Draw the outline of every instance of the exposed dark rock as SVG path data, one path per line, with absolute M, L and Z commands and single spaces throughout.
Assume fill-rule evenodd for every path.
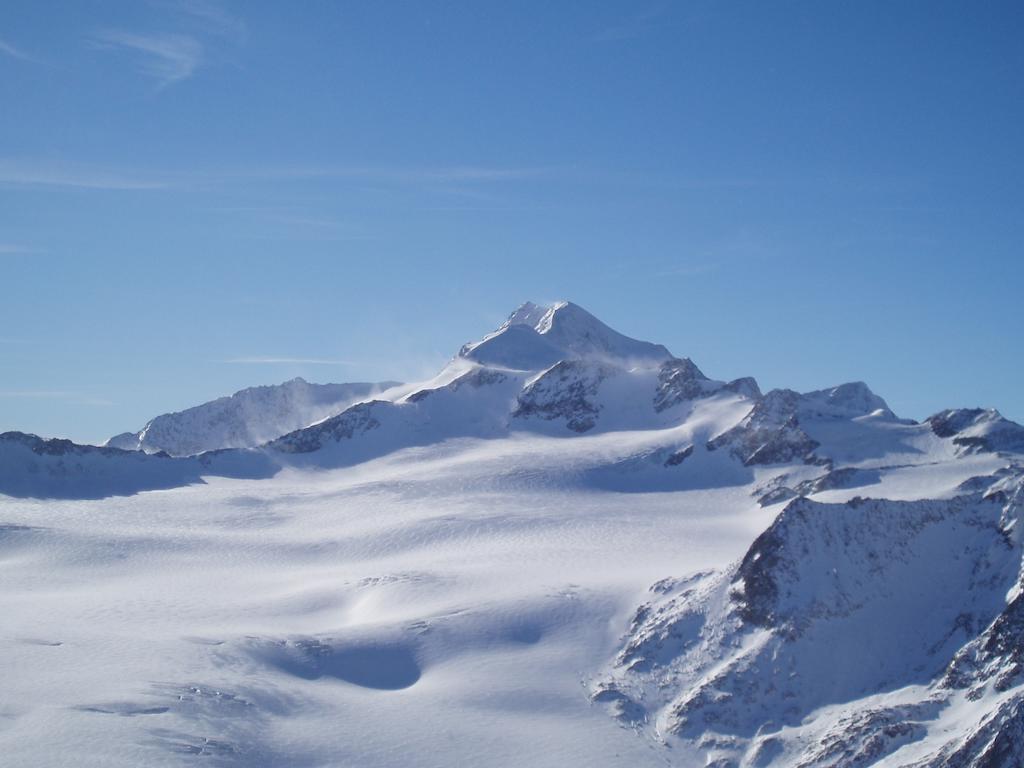
M 758 498 L 758 502 L 759 506 L 764 507 L 784 501 L 788 501 L 794 498 L 798 495 L 793 489 L 786 486 L 778 486 L 766 492 Z
M 655 412 L 661 412 L 684 401 L 697 399 L 705 394 L 705 389 L 709 380 L 689 358 L 668 360 L 660 366 L 658 377 L 658 383 L 654 401 Z
M 1024 764 L 1024 696 L 1016 695 L 998 707 L 996 711 L 981 721 L 968 736 L 944 747 L 938 754 L 915 764 L 914 768 L 1021 768 Z
M 943 680 L 943 684 L 952 688 L 967 688 L 992 680 L 996 690 L 1005 690 L 1020 682 L 1024 671 L 1024 597 L 1018 584 L 1018 593 L 985 631 L 974 641 L 965 646 L 952 661 Z
M 108 456 L 130 455 L 138 452 L 109 447 L 76 444 L 70 440 L 57 438 L 45 439 L 32 434 L 13 431 L 0 433 L 0 442 L 8 442 L 20 444 L 28 448 L 34 453 L 41 456 L 45 455 L 56 456 L 77 455 L 81 456 L 90 454 Z M 149 454 L 159 458 L 169 458 L 166 453 Z
M 953 409 L 942 411 L 930 417 L 926 420 L 935 435 L 944 438 L 955 437 L 962 430 L 973 425 L 978 418 L 984 415 L 987 411 L 980 409 Z
M 308 453 L 322 448 L 326 442 L 352 438 L 356 435 L 364 433 L 380 426 L 380 422 L 374 415 L 376 408 L 392 408 L 393 404 L 383 401 L 372 401 L 352 406 L 341 413 L 316 425 L 290 433 L 268 444 L 269 448 L 284 453 Z
M 747 466 L 781 463 L 796 460 L 815 461 L 814 450 L 820 445 L 800 428 L 797 412 L 801 396 L 793 390 L 773 390 L 765 395 L 742 421 L 734 427 L 710 441 L 707 446 L 709 450 L 726 448 Z
M 423 389 L 409 395 L 405 401 L 414 403 L 422 401 L 434 393 L 441 391 L 445 391 L 454 393 L 467 386 L 476 389 L 485 386 L 501 383 L 507 380 L 507 375 L 499 371 L 482 367 L 472 370 L 458 377 L 443 387 L 436 389 Z
M 858 498 L 842 504 L 822 504 L 803 497 L 791 501 L 730 571 L 686 585 L 665 580 L 634 616 L 610 679 L 627 698 L 642 702 L 663 732 L 702 744 L 710 737 L 737 740 L 734 759 L 748 766 L 790 765 L 805 768 L 852 768 L 882 764 L 905 745 L 936 734 L 927 724 L 945 712 L 951 697 L 1014 690 L 1020 685 L 1024 643 L 1024 597 L 1002 602 L 1020 568 L 1020 548 L 1010 537 L 1018 503 L 1008 489 L 1001 500 L 976 494 L 940 500 L 900 501 Z M 1015 743 L 1017 722 L 1011 712 L 988 725 L 988 738 L 950 745 L 943 755 L 968 754 L 977 760 L 1017 758 L 1004 745 Z M 844 711 L 828 709 L 872 695 L 930 685 L 920 698 L 893 705 L 872 700 Z M 807 742 L 791 732 L 815 721 L 821 726 Z M 784 476 L 766 492 L 783 492 Z M 833 662 L 838 665 L 834 678 L 825 672 Z M 974 765 L 969 759 L 948 765 Z
M 647 714 L 645 708 L 613 685 L 604 685 L 598 687 L 591 696 L 591 700 L 597 703 L 607 704 L 611 705 L 613 716 L 624 723 L 631 724 L 646 722 Z
M 593 401 L 602 382 L 620 370 L 607 365 L 577 360 L 564 360 L 551 367 L 525 388 L 518 397 L 517 406 L 512 415 L 515 419 L 533 417 L 546 420 L 565 419 L 567 428 L 578 433 L 589 431 L 596 425 L 601 406 Z
M 664 467 L 676 466 L 680 465 L 694 452 L 694 445 L 689 445 L 670 454 L 664 463 Z
M 873 765 L 906 744 L 924 738 L 927 734 L 927 727 L 920 721 L 933 719 L 941 706 L 941 702 L 935 701 L 914 705 L 867 709 L 842 718 L 825 735 L 818 744 L 811 745 L 801 756 L 795 768 L 857 768 Z
M 950 439 L 966 453 L 1007 451 L 1012 452 L 1024 452 L 1024 427 L 1005 418 L 996 409 L 956 409 L 939 412 L 926 420 L 935 435 L 942 438 Z
M 880 483 L 880 471 L 872 469 L 868 470 L 851 467 L 847 467 L 833 470 L 817 478 L 802 482 L 794 489 L 797 495 L 807 496 L 830 490 L 855 488 Z
M 776 580 L 776 570 L 782 561 L 785 539 L 783 532 L 782 517 L 801 514 L 799 510 L 790 505 L 781 514 L 773 525 L 757 537 L 744 556 L 733 580 L 733 584 L 739 586 L 731 593 L 741 618 L 750 624 L 767 627 L 773 625 L 775 605 L 779 592 Z
M 726 390 L 755 400 L 759 399 L 763 396 L 757 383 L 753 377 L 743 377 L 727 382 L 722 388 Z

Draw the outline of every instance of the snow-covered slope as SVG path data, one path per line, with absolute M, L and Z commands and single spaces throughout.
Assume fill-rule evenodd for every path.
M 340 412 L 350 405 L 397 386 L 397 382 L 329 384 L 311 384 L 300 377 L 277 385 L 253 387 L 179 412 L 164 414 L 151 420 L 138 432 L 120 434 L 109 439 L 106 446 L 128 450 L 142 450 L 148 453 L 164 452 L 173 456 L 187 456 L 218 449 L 254 447 L 299 428 L 304 427 Z
M 370 394 L 257 446 L 182 456 L 81 446 L 14 433 L 0 435 L 0 653 L 0 754 L 13 766 L 88 765 L 512 766 L 928 767 L 1024 765 L 1024 582 L 1020 515 L 1024 505 L 1024 429 L 991 410 L 946 410 L 921 423 L 899 418 L 862 382 L 810 392 L 760 391 L 754 379 L 715 380 L 690 360 L 615 332 L 573 304 L 525 305 L 495 332 L 461 350 L 433 379 Z M 218 432 L 201 406 L 175 436 L 182 443 Z

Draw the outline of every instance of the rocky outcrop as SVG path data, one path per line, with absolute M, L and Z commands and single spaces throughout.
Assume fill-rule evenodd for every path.
M 659 413 L 684 401 L 697 399 L 705 394 L 710 381 L 689 358 L 670 360 L 662 364 L 658 372 L 657 388 L 654 399 L 654 410 Z
M 936 436 L 949 439 L 965 453 L 988 452 L 1024 452 L 1024 427 L 1005 418 L 996 409 L 957 409 L 941 411 L 925 420 Z
M 742 421 L 733 428 L 709 441 L 707 445 L 708 450 L 726 449 L 746 466 L 782 463 L 791 461 L 814 462 L 817 458 L 813 453 L 819 444 L 801 429 L 798 414 L 801 395 L 793 390 L 772 390 L 765 395 Z
M 599 388 L 605 380 L 620 373 L 619 369 L 604 364 L 575 360 L 564 360 L 551 367 L 526 386 L 519 395 L 512 417 L 521 419 L 564 420 L 567 428 L 574 432 L 581 433 L 589 431 L 596 425 L 602 406 L 595 400 Z
M 442 387 L 431 389 L 430 388 L 418 390 L 404 398 L 408 402 L 415 403 L 423 401 L 433 394 L 442 391 L 450 393 L 456 393 L 467 387 L 473 389 L 500 384 L 508 380 L 508 375 L 502 372 L 484 367 L 477 367 L 461 375 Z
M 290 433 L 268 444 L 269 449 L 283 453 L 310 453 L 320 449 L 330 442 L 336 443 L 341 440 L 350 440 L 357 436 L 378 428 L 381 424 L 377 417 L 377 412 L 382 409 L 389 410 L 395 407 L 391 402 L 372 401 L 352 406 L 342 413 L 311 427 Z
M 868 417 L 892 420 L 896 418 L 883 399 L 875 395 L 863 382 L 853 382 L 835 387 L 801 394 L 787 389 L 772 390 L 759 399 L 749 414 L 736 426 L 711 440 L 707 446 L 709 450 L 725 449 L 747 466 L 787 463 L 795 461 L 818 464 L 828 464 L 828 457 L 819 455 L 820 442 L 811 435 L 805 425 L 820 423 L 851 421 Z

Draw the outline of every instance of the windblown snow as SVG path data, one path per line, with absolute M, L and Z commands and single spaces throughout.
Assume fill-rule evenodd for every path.
M 148 453 L 164 452 L 173 456 L 188 456 L 219 449 L 256 447 L 282 435 L 339 413 L 355 403 L 398 385 L 397 382 L 336 384 L 311 384 L 300 377 L 279 385 L 254 387 L 179 412 L 164 414 L 153 419 L 137 432 L 116 435 L 107 441 L 106 446 L 134 451 L 142 450 Z
M 752 378 L 718 381 L 661 346 L 624 337 L 575 304 L 523 305 L 497 331 L 463 347 L 433 380 L 405 385 L 312 385 L 300 380 L 247 391 L 155 420 L 101 448 L 11 432 L 0 434 L 0 754 L 4 765 L 488 766 L 987 766 L 1024 766 L 1024 589 L 1019 516 L 1024 505 L 1024 429 L 989 409 L 948 410 L 919 423 L 898 416 L 860 381 L 809 393 L 760 389 Z

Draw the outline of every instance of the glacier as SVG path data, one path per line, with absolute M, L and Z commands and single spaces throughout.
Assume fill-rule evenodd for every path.
M 862 381 L 806 392 L 761 389 L 753 378 L 718 381 L 662 346 L 623 336 L 574 303 L 520 306 L 496 331 L 463 346 L 434 378 L 421 382 L 257 388 L 152 421 L 143 429 L 91 447 L 14 432 L 0 434 L 0 600 L 4 685 L 0 687 L 0 753 L 11 766 L 88 765 L 386 766 L 463 764 L 553 766 L 1024 766 L 1024 591 L 1020 513 L 1024 505 L 1024 429 L 991 409 L 950 409 L 920 422 L 899 417 Z

